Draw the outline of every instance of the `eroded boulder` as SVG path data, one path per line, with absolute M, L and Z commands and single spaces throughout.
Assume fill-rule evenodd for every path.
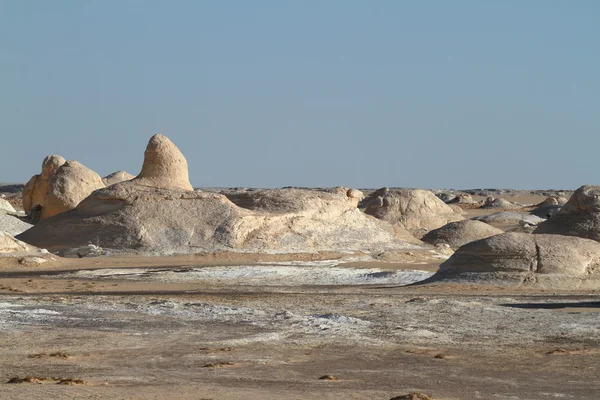
M 43 207 L 45 203 L 46 194 L 52 178 L 58 169 L 65 163 L 65 159 L 58 155 L 50 155 L 45 158 L 42 163 L 42 169 L 41 174 L 32 177 L 25 186 L 23 193 L 23 203 L 24 211 L 27 213 L 33 208 L 37 206 Z
M 432 245 L 441 244 L 448 244 L 452 249 L 456 249 L 468 243 L 496 235 L 504 233 L 501 229 L 496 228 L 486 223 L 474 220 L 463 220 L 449 223 L 437 229 L 428 232 L 421 240 Z
M 102 179 L 97 173 L 78 162 L 70 160 L 66 162 L 55 172 L 49 185 L 41 215 L 41 219 L 45 219 L 74 208 L 94 190 L 105 187 Z
M 438 271 L 429 281 L 457 281 L 488 284 L 520 284 L 529 285 L 538 283 L 559 289 L 578 286 L 592 279 L 591 285 L 599 285 L 600 244 L 592 240 L 569 236 L 540 234 L 534 235 L 523 233 L 505 233 L 466 244 L 461 247 L 445 262 L 441 265 Z

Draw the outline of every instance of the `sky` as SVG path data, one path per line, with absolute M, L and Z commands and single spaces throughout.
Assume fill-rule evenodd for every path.
M 262 187 L 309 186 L 461 188 L 572 189 L 584 184 L 600 184 L 598 153 L 600 141 L 600 0 L 515 0 L 491 1 L 471 0 L 188 0 L 0 0 L 0 182 L 24 182 L 39 172 L 44 156 L 55 153 L 80 162 L 104 176 L 119 169 L 139 174 L 147 141 L 156 132 L 168 136 L 187 157 L 191 183 L 198 187 Z

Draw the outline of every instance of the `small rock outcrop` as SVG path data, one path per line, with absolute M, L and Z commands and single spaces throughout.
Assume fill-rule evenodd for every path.
M 463 220 L 449 223 L 440 228 L 428 232 L 421 240 L 432 245 L 441 244 L 448 244 L 452 249 L 456 249 L 468 243 L 496 235 L 504 233 L 501 229 L 496 228 L 486 223 L 474 220 Z
M 455 281 L 486 284 L 539 285 L 559 289 L 583 286 L 600 287 L 600 244 L 592 240 L 569 236 L 519 233 L 506 233 L 466 244 L 461 247 L 445 262 L 441 265 L 438 271 L 429 281 Z
M 519 205 L 501 198 L 488 197 L 485 201 L 481 208 L 486 209 L 493 209 L 512 210 L 521 208 L 523 207 Z
M 57 170 L 53 176 L 47 191 L 46 196 L 41 215 L 41 219 L 45 219 L 74 208 L 84 199 L 97 189 L 103 188 L 104 184 L 101 177 L 95 172 L 76 161 L 69 161 L 65 163 Z
M 475 201 L 471 195 L 469 194 L 464 193 L 458 195 L 448 203 L 451 204 L 456 204 L 471 205 L 475 205 L 480 203 L 476 201 Z
M 65 163 L 65 159 L 58 155 L 50 155 L 45 158 L 42 163 L 42 169 L 41 174 L 32 177 L 25 186 L 23 193 L 23 203 L 24 211 L 27 213 L 33 208 L 37 206 L 44 206 L 47 191 L 52 178 L 56 171 Z
M 144 160 L 141 172 L 138 176 L 134 178 L 137 184 L 153 187 L 172 189 L 194 190 L 189 180 L 188 165 L 186 159 L 174 143 L 165 136 L 161 134 L 155 134 L 150 140 L 144 154 Z
M 393 189 L 383 188 L 374 192 L 367 198 L 363 202 L 366 214 L 370 215 L 393 224 L 399 224 L 410 231 L 414 234 L 418 235 L 430 230 L 438 228 L 450 222 L 463 220 L 464 218 L 447 205 L 430 191 L 417 189 Z
M 109 186 L 113 184 L 130 180 L 134 178 L 135 178 L 135 176 L 124 171 L 117 171 L 102 178 L 102 180 L 105 186 Z
M 582 237 L 600 241 L 600 186 L 585 185 L 575 191 L 567 203 L 562 206 L 560 210 L 553 215 L 546 221 L 540 224 L 534 232 L 534 234 L 555 234 Z

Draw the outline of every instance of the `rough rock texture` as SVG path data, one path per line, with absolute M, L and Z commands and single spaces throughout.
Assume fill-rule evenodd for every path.
M 189 190 L 194 190 L 189 181 L 188 166 L 186 159 L 174 143 L 165 136 L 160 134 L 155 134 L 150 140 L 144 154 L 144 160 L 141 172 L 135 179 L 137 184 L 154 187 Z
M 441 265 L 438 272 L 429 281 L 449 280 L 454 281 L 467 281 L 475 283 L 495 283 L 530 284 L 541 283 L 558 289 L 580 285 L 587 279 L 594 279 L 594 284 L 599 286 L 600 244 L 592 240 L 560 235 L 532 235 L 524 233 L 504 233 L 464 245 L 457 250 L 454 255 Z
M 5 212 L 5 213 L 8 212 L 15 213 L 16 211 L 14 207 L 12 206 L 10 202 L 3 198 L 0 198 L 0 213 Z
M 392 189 L 383 188 L 374 192 L 367 198 L 363 202 L 366 214 L 371 215 L 379 219 L 395 224 L 399 224 L 406 229 L 414 233 L 436 229 L 450 222 L 463 220 L 464 218 L 438 198 L 431 191 L 416 189 Z
M 41 219 L 45 219 L 74 208 L 85 198 L 95 190 L 104 187 L 101 177 L 95 172 L 76 161 L 69 160 L 55 172 L 49 185 L 42 211 Z
M 209 251 L 262 251 L 295 252 L 329 250 L 362 250 L 412 247 L 396 238 L 391 225 L 361 213 L 357 208 L 358 199 L 345 193 L 292 189 L 281 189 L 239 196 L 236 201 L 245 207 L 239 207 L 222 194 L 149 187 L 137 184 L 137 179 L 120 183 L 95 191 L 73 210 L 42 221 L 18 238 L 23 241 L 52 250 L 61 250 L 93 244 L 106 249 L 124 249 L 163 254 Z
M 421 241 L 434 245 L 442 243 L 447 244 L 452 248 L 456 249 L 468 243 L 496 235 L 504 233 L 501 229 L 496 228 L 486 223 L 473 220 L 463 220 L 449 223 L 440 228 L 431 231 L 424 236 Z
M 0 230 L 14 236 L 19 234 L 29 229 L 32 225 L 22 221 L 18 218 L 16 216 L 10 215 L 0 212 Z
M 575 191 L 567 203 L 546 222 L 540 224 L 533 234 L 556 234 L 582 237 L 600 241 L 600 186 L 585 185 Z
M 124 171 L 117 171 L 102 178 L 102 180 L 105 186 L 109 186 L 113 184 L 130 180 L 136 177 Z
M 23 210 L 27 213 L 33 208 L 37 206 L 44 206 L 47 191 L 51 180 L 56 171 L 65 163 L 65 159 L 58 155 L 50 155 L 45 158 L 42 163 L 42 170 L 41 174 L 32 176 L 25 186 L 22 193 L 23 201 Z

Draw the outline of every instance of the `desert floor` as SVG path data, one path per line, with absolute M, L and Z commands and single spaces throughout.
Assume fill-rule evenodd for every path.
M 7 259 L 0 264 L 0 399 L 388 399 L 412 392 L 421 392 L 440 400 L 463 399 L 600 399 L 600 300 L 598 292 L 563 292 L 536 289 L 446 284 L 414 284 L 435 272 L 441 260 L 429 259 L 414 251 L 408 251 L 394 263 L 377 261 L 367 255 L 334 253 L 286 255 L 213 254 L 165 257 L 107 257 L 84 259 L 63 259 L 37 267 L 26 267 Z M 34 383 L 7 384 L 25 378 Z

